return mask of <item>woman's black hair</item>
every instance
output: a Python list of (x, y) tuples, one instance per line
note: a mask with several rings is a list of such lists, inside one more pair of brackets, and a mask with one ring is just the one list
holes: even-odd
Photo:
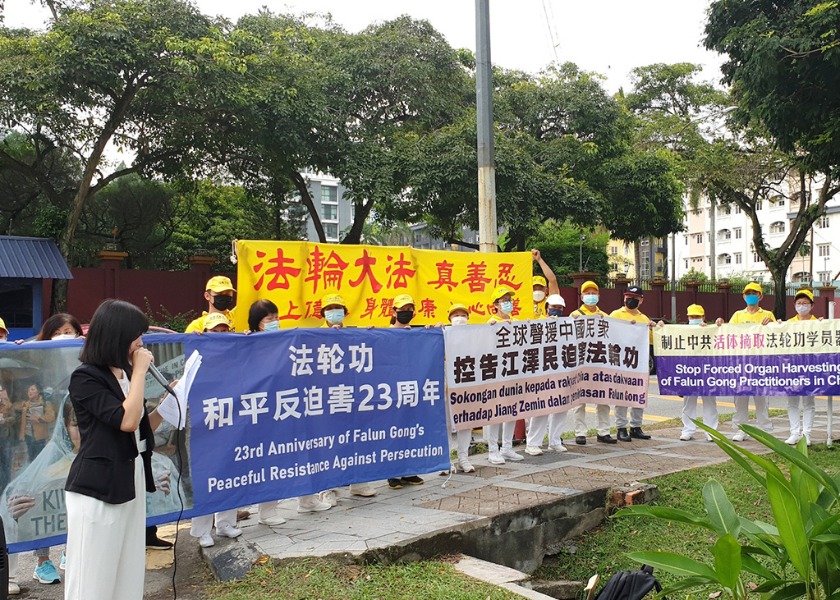
[(278, 314), (279, 312), (278, 308), (272, 301), (264, 299), (253, 301), (249, 309), (248, 320), (249, 329), (253, 332), (259, 331), (262, 319), (271, 314)]
[(106, 367), (118, 367), (130, 374), (131, 370), (128, 353), (132, 342), (145, 333), (149, 326), (148, 318), (133, 304), (119, 300), (109, 299), (102, 302), (92, 317), (85, 342), (80, 355), (80, 360), (85, 363)]
[(83, 330), (79, 322), (74, 316), (67, 313), (58, 313), (48, 318), (44, 323), (36, 339), (38, 341), (50, 340), (62, 326), (69, 323), (74, 329), (76, 333), (80, 338), (83, 334)]

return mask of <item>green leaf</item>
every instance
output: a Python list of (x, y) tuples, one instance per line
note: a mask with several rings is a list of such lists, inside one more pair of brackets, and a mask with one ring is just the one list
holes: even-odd
[(663, 520), (679, 522), (702, 527), (711, 531), (715, 531), (713, 524), (707, 519), (689, 512), (678, 509), (663, 507), (644, 505), (637, 505), (622, 509), (614, 514), (613, 518), (636, 516), (651, 517)]
[(778, 590), (769, 597), (768, 600), (792, 600), (801, 598), (805, 595), (806, 589), (804, 582), (798, 582), (782, 588)]
[(723, 486), (717, 481), (713, 479), (709, 481), (704, 485), (702, 493), (707, 513), (711, 522), (719, 534), (729, 533), (735, 538), (739, 537), (740, 529), (740, 520), (727, 496)]
[(767, 484), (767, 491), (772, 510), (781, 539), (792, 564), (801, 577), (806, 581), (809, 577), (810, 565), (809, 546), (796, 496), (789, 488), (772, 477), (768, 477)]
[(723, 586), (731, 590), (735, 590), (738, 586), (741, 569), (741, 547), (735, 538), (732, 534), (727, 533), (718, 539), (712, 550), (715, 561), (715, 570)]
[(775, 579), (770, 579), (757, 586), (754, 591), (758, 593), (765, 593), (771, 591), (780, 587), (781, 586), (786, 586), (792, 583), (788, 580), (781, 579), (773, 578)]
[(672, 595), (677, 592), (695, 587), (704, 586), (709, 584), (708, 580), (703, 577), (687, 577), (667, 586), (663, 586), (663, 590), (656, 595), (659, 596), (664, 597)]
[(757, 560), (750, 554), (746, 552), (744, 548), (742, 548), (741, 560), (742, 568), (745, 571), (761, 577), (769, 581), (778, 579), (778, 576), (772, 572), (763, 564)]
[(696, 577), (705, 578), (707, 583), (721, 583), (716, 572), (708, 566), (693, 559), (673, 553), (653, 551), (655, 552), (638, 552), (628, 553), (627, 555), (631, 560), (657, 568), (682, 577), (692, 576)]

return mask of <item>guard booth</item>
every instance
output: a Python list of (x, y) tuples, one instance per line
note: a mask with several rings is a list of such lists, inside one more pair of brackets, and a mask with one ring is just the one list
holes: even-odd
[(4, 320), (9, 331), (9, 340), (26, 339), (37, 334), (44, 321), (43, 290), (44, 280), (59, 279), (73, 279), (70, 270), (53, 240), (41, 238), (10, 236), (0, 236), (0, 317)]

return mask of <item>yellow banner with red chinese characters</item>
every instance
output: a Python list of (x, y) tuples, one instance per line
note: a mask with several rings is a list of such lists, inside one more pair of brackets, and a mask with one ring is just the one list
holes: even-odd
[(269, 299), (279, 307), (280, 327), (318, 327), (324, 323), (320, 313), (321, 299), (328, 293), (341, 295), (347, 307), (346, 326), (389, 326), (394, 297), (409, 293), (415, 302), (415, 317), (411, 325), (447, 323), (450, 305), (460, 303), (470, 307), (470, 322), (483, 323), (492, 315), (491, 293), (499, 286), (507, 286), (515, 291), (513, 315), (521, 319), (534, 318), (531, 286), (532, 258), (530, 253), (489, 253), (425, 250), (401, 247), (333, 244), (308, 242), (241, 241), (237, 242), (238, 265), (236, 331), (247, 331), (248, 307), (258, 299)]

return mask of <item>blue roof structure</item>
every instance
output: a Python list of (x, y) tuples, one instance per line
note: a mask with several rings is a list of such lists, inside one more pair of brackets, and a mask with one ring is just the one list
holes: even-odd
[(7, 278), (73, 279), (73, 277), (67, 264), (53, 240), (42, 238), (10, 236), (0, 236), (0, 277)]

